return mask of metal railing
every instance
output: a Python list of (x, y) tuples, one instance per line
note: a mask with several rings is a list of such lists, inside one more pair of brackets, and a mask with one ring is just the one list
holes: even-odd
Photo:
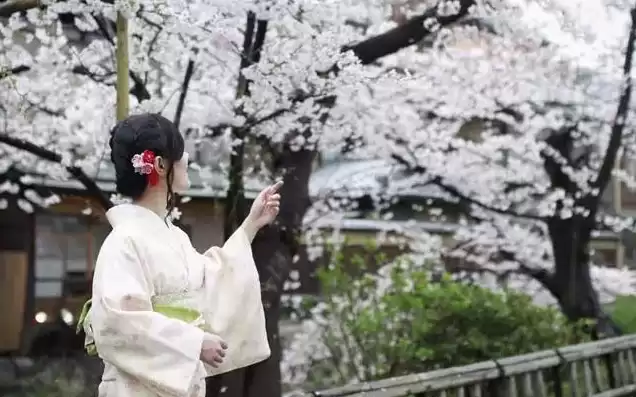
[(463, 366), (351, 385), (320, 391), (304, 393), (301, 397), (468, 397), (611, 397), (636, 396), (636, 335), (631, 335), (517, 356), (509, 357)]

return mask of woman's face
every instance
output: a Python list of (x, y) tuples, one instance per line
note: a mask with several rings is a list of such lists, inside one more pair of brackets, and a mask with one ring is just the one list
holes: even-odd
[(183, 193), (190, 188), (190, 182), (188, 172), (189, 153), (185, 152), (182, 157), (179, 161), (174, 163), (173, 168), (173, 177), (172, 190), (176, 193)]

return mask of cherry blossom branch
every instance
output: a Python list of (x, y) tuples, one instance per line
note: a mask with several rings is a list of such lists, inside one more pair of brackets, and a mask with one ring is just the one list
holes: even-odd
[[(32, 154), (42, 159), (56, 163), (63, 164), (63, 157), (59, 154), (43, 147), (24, 140), (0, 134), (0, 142), (7, 145)], [(110, 208), (114, 205), (108, 196), (97, 186), (96, 182), (87, 175), (80, 167), (72, 166), (64, 166), (65, 170), (70, 174), (84, 186), (89, 194), (96, 199), (105, 210)]]
[(518, 265), (519, 273), (526, 275), (536, 280), (550, 292), (553, 296), (557, 297), (557, 289), (555, 285), (555, 281), (554, 274), (546, 269), (542, 268), (533, 268), (522, 263), (516, 256), (514, 252), (505, 249), (500, 251), (503, 260), (514, 262)]
[[(163, 27), (159, 24), (158, 24), (146, 17), (143, 12), (146, 8), (142, 5), (138, 14), (139, 18), (150, 26), (156, 29), (155, 33), (149, 43), (147, 51), (147, 56), (150, 57), (155, 47), (158, 42), (159, 37), (163, 30)], [(149, 71), (146, 71), (144, 75), (144, 85), (148, 80)]]
[(439, 187), (447, 193), (459, 199), (460, 200), (476, 206), (488, 211), (494, 212), (499, 214), (512, 216), (518, 218), (539, 221), (544, 221), (546, 218), (536, 215), (520, 213), (513, 210), (496, 207), (479, 201), (464, 194), (454, 187), (443, 183), (441, 177), (437, 176), (430, 180), (429, 183), (433, 184)]
[[(211, 134), (204, 135), (204, 137), (214, 138), (219, 136), (228, 128), (239, 128), (243, 134), (249, 134), (252, 129), (262, 124), (275, 119), (280, 116), (293, 111), (297, 102), (292, 100), (291, 105), (293, 106), (276, 109), (267, 114), (257, 118), (253, 117), (246, 117), (246, 122), (242, 125), (237, 127), (229, 123), (222, 123), (214, 125), (206, 125), (205, 128), (211, 131)], [(320, 96), (308, 95), (304, 95), (301, 100), (306, 100), (314, 98), (320, 98)], [(250, 138), (258, 139), (261, 144), (266, 145), (266, 139), (260, 140), (258, 135)]]
[[(350, 51), (365, 65), (370, 64), (385, 56), (389, 55), (416, 44), (426, 37), (443, 27), (454, 24), (470, 13), (472, 7), (476, 6), (475, 0), (440, 0), (437, 4), (429, 8), (421, 14), (410, 19), (387, 32), (368, 38), (355, 44), (345, 45), (341, 48), (342, 53)], [(318, 104), (327, 107), (332, 107), (335, 103), (336, 95), (327, 95)], [(328, 69), (318, 74), (326, 78), (339, 71), (339, 67), (335, 64)], [(302, 95), (298, 95), (292, 101), (301, 101)]]
[[(518, 269), (510, 269), (500, 273), (498, 270), (485, 268), (477, 266), (465, 265), (451, 265), (452, 271), (481, 272), (485, 272), (493, 274), (499, 279), (503, 279), (512, 274), (521, 274), (529, 277), (537, 281), (556, 298), (558, 292), (554, 273), (544, 268), (534, 268), (525, 264), (519, 259), (514, 251), (502, 247), (497, 250), (497, 258), (490, 258), (491, 262), (503, 261), (515, 263)], [(496, 230), (499, 235), (505, 237), (506, 232), (499, 227), (496, 223), (491, 224)], [(458, 243), (452, 250), (465, 250), (461, 246), (467, 244)], [(475, 218), (481, 221), (488, 221), (485, 219)]]
[[(504, 215), (512, 216), (524, 219), (539, 221), (545, 221), (546, 218), (536, 215), (519, 213), (509, 209), (501, 208), (485, 203), (470, 197), (461, 192), (455, 187), (445, 184), (440, 176), (434, 176), (426, 183), (437, 186), (447, 193), (461, 201), (472, 204), (485, 210)], [(409, 163), (405, 158), (397, 154), (392, 154), (391, 157), (399, 164), (405, 167), (409, 171), (417, 174), (426, 175), (427, 171), (426, 168), (419, 165)]]
[[(129, 77), (133, 80), (134, 84), (130, 92), (134, 96), (136, 97), (139, 102), (152, 98), (143, 80), (133, 71), (129, 69)], [(113, 36), (108, 27), (110, 23), (100, 15), (94, 15), (93, 18), (96, 23), (101, 36), (105, 38), (111, 45), (115, 46)], [(83, 64), (72, 68), (73, 73), (86, 76), (99, 83), (105, 84), (111, 86), (115, 83), (108, 83), (104, 80), (110, 75), (105, 75), (101, 76), (91, 72)], [(0, 13), (1, 15), (2, 6), (0, 2)], [(0, 73), (0, 79), (2, 76)]]
[[(293, 106), (288, 108), (281, 108), (273, 111), (268, 114), (263, 116), (259, 118), (248, 118), (245, 124), (236, 128), (240, 128), (246, 135), (250, 130), (255, 127), (266, 122), (273, 120), (280, 116), (291, 111), (295, 108)], [(212, 131), (212, 133), (205, 136), (207, 137), (217, 137), (221, 135), (225, 129), (230, 128), (235, 128), (232, 124), (226, 123), (223, 123), (215, 125), (206, 125), (206, 128)]]
[[(150, 99), (150, 94), (146, 86), (140, 77), (133, 71), (129, 69), (129, 77), (134, 81), (134, 86), (131, 92), (138, 100), (140, 102)], [(102, 35), (110, 44), (114, 46), (115, 44), (113, 37), (108, 28), (107, 21), (102, 17), (98, 15), (94, 15), (94, 20), (97, 24), (98, 28)]]

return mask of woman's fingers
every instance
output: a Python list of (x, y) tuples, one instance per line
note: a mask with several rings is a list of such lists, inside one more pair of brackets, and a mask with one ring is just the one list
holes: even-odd
[(283, 184), (283, 182), (281, 181), (279, 181), (269, 187), (268, 189), (269, 191), (267, 192), (271, 194), (277, 192)]
[(210, 365), (216, 368), (218, 368), (219, 364), (223, 363), (224, 359), (225, 352), (224, 352), (220, 350), (210, 356), (213, 356), (204, 361)]
[(279, 197), (281, 196), (277, 193), (277, 192), (283, 184), (283, 183), (284, 182), (280, 181), (272, 185), (271, 185), (262, 191), (261, 196), (267, 198), (271, 197), (275, 195)]
[(218, 368), (219, 364), (223, 362), (226, 355), (226, 349), (228, 348), (228, 344), (219, 337), (215, 335), (210, 334), (206, 334), (204, 339), (202, 348), (201, 359), (207, 364), (213, 367)]
[(280, 199), (281, 199), (280, 195), (273, 195), (266, 200), (265, 204), (267, 205), (271, 205), (275, 204), (279, 205), (280, 203)]

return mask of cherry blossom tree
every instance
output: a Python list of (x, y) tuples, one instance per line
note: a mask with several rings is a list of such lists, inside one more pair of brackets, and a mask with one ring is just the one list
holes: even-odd
[[(361, 120), (356, 135), (367, 156), (386, 158), (388, 163), (398, 163), (400, 173), (380, 192), (390, 197), (406, 192), (437, 193), (462, 214), (455, 238), (458, 243), (450, 255), (460, 259), (466, 266), (502, 274), (513, 274), (518, 287), (521, 275), (542, 285), (556, 300), (570, 319), (597, 318), (599, 333), (614, 335), (616, 331), (603, 313), (594, 285), (620, 293), (632, 292), (636, 281), (631, 271), (590, 268), (590, 241), (599, 232), (633, 231), (633, 220), (600, 205), (613, 175), (631, 189), (633, 176), (614, 169), (617, 162), (623, 164), (633, 161), (633, 106), (630, 102), (634, 32), (632, 4), (625, 2), (552, 2), (502, 5), (493, 13), (477, 8), (477, 14), (488, 23), (486, 28), (477, 26), (440, 28), (430, 51), (403, 51), (383, 60), (383, 67), (401, 70), (405, 77), (377, 83), (366, 101), (347, 100), (347, 112), (356, 114)], [(369, 140), (373, 130), (385, 139)]]

